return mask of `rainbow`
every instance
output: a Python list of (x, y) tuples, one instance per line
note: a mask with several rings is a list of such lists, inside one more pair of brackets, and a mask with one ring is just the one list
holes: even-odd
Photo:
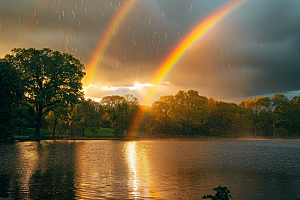
[(202, 22), (188, 34), (185, 38), (174, 50), (161, 66), (158, 71), (154, 77), (154, 83), (159, 83), (165, 80), (170, 73), (173, 68), (186, 56), (190, 49), (191, 49), (202, 39), (215, 27), (222, 21), (231, 13), (238, 8), (248, 0), (235, 0), (230, 2), (215, 12)]
[[(249, 0), (233, 0), (227, 4), (216, 11), (197, 26), (186, 36), (184, 40), (180, 43), (163, 63), (155, 75), (152, 82), (156, 85), (164, 81), (171, 72), (178, 64), (197, 43), (207, 35), (210, 31), (224, 20), (230, 14), (237, 9), (243, 4)], [(153, 93), (154, 94), (149, 95), (149, 100), (148, 98), (146, 105), (150, 104), (155, 96), (158, 86), (156, 88)], [(139, 126), (135, 124), (130, 128), (130, 132), (135, 132)], [(143, 116), (139, 114), (140, 115), (139, 120), (141, 120)]]
[(126, 20), (128, 18), (129, 14), (137, 4), (140, 0), (127, 0), (129, 1), (124, 1), (124, 3), (109, 23), (109, 25), (107, 26), (103, 36), (102, 36), (97, 45), (92, 56), (91, 57), (87, 68), (86, 75), (83, 81), (85, 86), (91, 85), (96, 74), (98, 69), (100, 68), (101, 62), (107, 49), (110, 45), (115, 37), (119, 33), (120, 29)]

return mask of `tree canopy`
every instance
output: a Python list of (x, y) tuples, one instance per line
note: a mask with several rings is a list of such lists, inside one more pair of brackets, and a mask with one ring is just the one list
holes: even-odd
[[(275, 137), (300, 136), (300, 97), (294, 97), (291, 101), (284, 94), (276, 94), (272, 97), (257, 97), (245, 100), (238, 104), (219, 101), (199, 95), (199, 92), (194, 90), (180, 91), (174, 95), (163, 96), (153, 102), (151, 106), (141, 106), (137, 98), (130, 94), (122, 96), (115, 95), (103, 97), (100, 103), (89, 99), (85, 101), (81, 81), (85, 74), (83, 71), (84, 67), (80, 60), (67, 53), (62, 53), (45, 48), (41, 50), (32, 48), (26, 49), (12, 49), (12, 54), (6, 55), (4, 59), (0, 59), (0, 120), (1, 138), (9, 137), (19, 126), (19, 134), (22, 127), (36, 127), (35, 135), (40, 136), (41, 126), (49, 128), (51, 126), (54, 137), (57, 125), (60, 133), (67, 132), (71, 135), (84, 135), (87, 129), (95, 135), (99, 132), (100, 127), (113, 129), (115, 137), (134, 136), (137, 129), (146, 131), (147, 136), (178, 136), (193, 137), (194, 135), (205, 136), (233, 137), (246, 136), (271, 136)], [(33, 125), (35, 120), (37, 124)]]
[(17, 108), (17, 107), (20, 103), (22, 99), (23, 94), (22, 81), (19, 77), (19, 73), (16, 69), (12, 67), (11, 63), (10, 63), (5, 60), (1, 60), (0, 58), (0, 131), (0, 138), (5, 138), (9, 137), (12, 133), (14, 128), (14, 125), (12, 120), (12, 116), (13, 110)]
[(5, 56), (5, 60), (10, 63), (13, 67), (21, 73), (21, 79), (24, 84), (24, 99), (30, 103), (35, 108), (37, 120), (36, 131), (36, 136), (40, 135), (41, 120), (43, 115), (61, 105), (66, 104), (76, 103), (78, 100), (83, 98), (82, 85), (81, 81), (85, 74), (83, 71), (84, 67), (80, 60), (75, 58), (70, 54), (53, 51), (47, 48), (40, 50), (33, 48), (26, 49), (16, 48), (12, 50), (13, 54)]

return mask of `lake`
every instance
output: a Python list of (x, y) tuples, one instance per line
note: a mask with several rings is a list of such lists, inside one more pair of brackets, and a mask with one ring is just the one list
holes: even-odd
[(248, 140), (212, 139), (191, 141), (163, 140), (128, 141), (99, 140), (53, 141), (0, 143), (0, 197), (7, 197), (19, 199), (201, 199), (203, 195), (216, 193), (212, 189), (220, 185), (225, 186), (231, 191), (232, 198), (236, 200), (255, 199), (300, 199), (300, 141), (286, 140)]

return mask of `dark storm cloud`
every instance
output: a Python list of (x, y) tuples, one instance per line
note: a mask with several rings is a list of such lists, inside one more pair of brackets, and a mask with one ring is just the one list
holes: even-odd
[[(298, 76), (300, 72), (300, 1), (263, 0), (265, 1), (251, 0), (240, 8), (232, 13), (199, 42), (177, 66), (167, 78), (171, 84), (165, 87), (166, 91), (175, 91), (181, 89), (196, 89), (203, 95), (225, 100), (242, 99), (251, 96), (275, 93), (299, 94), (300, 86), (300, 80)], [(161, 65), (175, 48), (189, 33), (196, 26), (230, 0), (185, 0), (141, 0), (128, 17), (106, 50), (105, 55), (95, 79), (95, 83), (104, 84), (108, 87), (130, 85), (137, 81), (150, 83), (154, 75)], [(1, 0), (0, 5), (0, 53), (1, 57), (10, 52), (11, 48), (20, 47), (24, 48), (33, 47), (38, 48), (49, 47), (53, 49), (74, 54), (87, 66), (97, 44), (103, 35), (123, 1), (69, 0)], [(103, 95), (100, 90), (94, 94), (99, 98)], [(104, 91), (107, 96), (109, 91)]]
[(300, 82), (297, 77), (300, 73), (299, 64), (300, 66), (300, 28), (300, 13), (297, 11), (300, 5), (298, 1), (291, 1), (287, 2), (277, 1), (257, 1), (251, 3), (249, 9), (244, 9), (245, 12), (240, 14), (241, 20), (241, 40), (235, 44), (233, 54), (230, 55), (231, 59), (236, 59), (237, 63), (243, 63), (248, 68), (256, 68), (260, 73), (255, 76), (253, 82), (252, 80), (253, 89), (247, 92), (248, 96), (259, 95), (269, 93), (284, 93), (287, 91), (300, 90)]

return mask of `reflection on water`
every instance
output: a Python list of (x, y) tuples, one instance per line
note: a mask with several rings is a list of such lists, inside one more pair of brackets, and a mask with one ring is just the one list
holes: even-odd
[(76, 198), (80, 199), (107, 198), (130, 198), (130, 199), (143, 197), (144, 198), (157, 198), (156, 190), (155, 190), (149, 170), (149, 166), (146, 149), (137, 149), (137, 142), (102, 141), (77, 141), (75, 151), (75, 174), (74, 187), (76, 188), (75, 193)]
[(260, 140), (218, 140), (196, 141), (157, 141), (52, 141), (30, 142), (0, 143), (0, 197), (7, 197), (19, 199), (200, 199), (205, 194), (214, 194), (213, 188), (219, 185), (226, 186), (230, 189), (234, 199), (300, 199), (300, 141)]
[(99, 195), (99, 197), (110, 197), (115, 189), (115, 185), (113, 183), (113, 176), (115, 168), (113, 161), (113, 147), (110, 141), (92, 141), (88, 142), (84, 141), (77, 141), (75, 151), (75, 164), (74, 168), (75, 172), (75, 196), (79, 199), (85, 199), (92, 198)]
[(27, 196), (28, 197), (29, 186), (30, 188), (29, 182), (36, 169), (39, 162), (38, 145), (38, 143), (34, 142), (29, 142), (27, 143), (18, 143), (17, 146), (18, 152), (19, 150), (18, 157), (18, 162), (20, 163), (18, 167), (17, 172), (20, 176), (18, 181), (17, 181), (20, 187), (20, 192)]
[(134, 141), (132, 142), (128, 142), (124, 143), (124, 152), (126, 156), (127, 163), (129, 171), (128, 186), (129, 184), (132, 188), (132, 193), (134, 198), (145, 197), (150, 198), (159, 198), (159, 197), (155, 184), (152, 179), (152, 176), (150, 171), (150, 167), (149, 163), (150, 161), (147, 154), (147, 149), (142, 148), (138, 148), (138, 146), (142, 146), (137, 144), (139, 142)]

